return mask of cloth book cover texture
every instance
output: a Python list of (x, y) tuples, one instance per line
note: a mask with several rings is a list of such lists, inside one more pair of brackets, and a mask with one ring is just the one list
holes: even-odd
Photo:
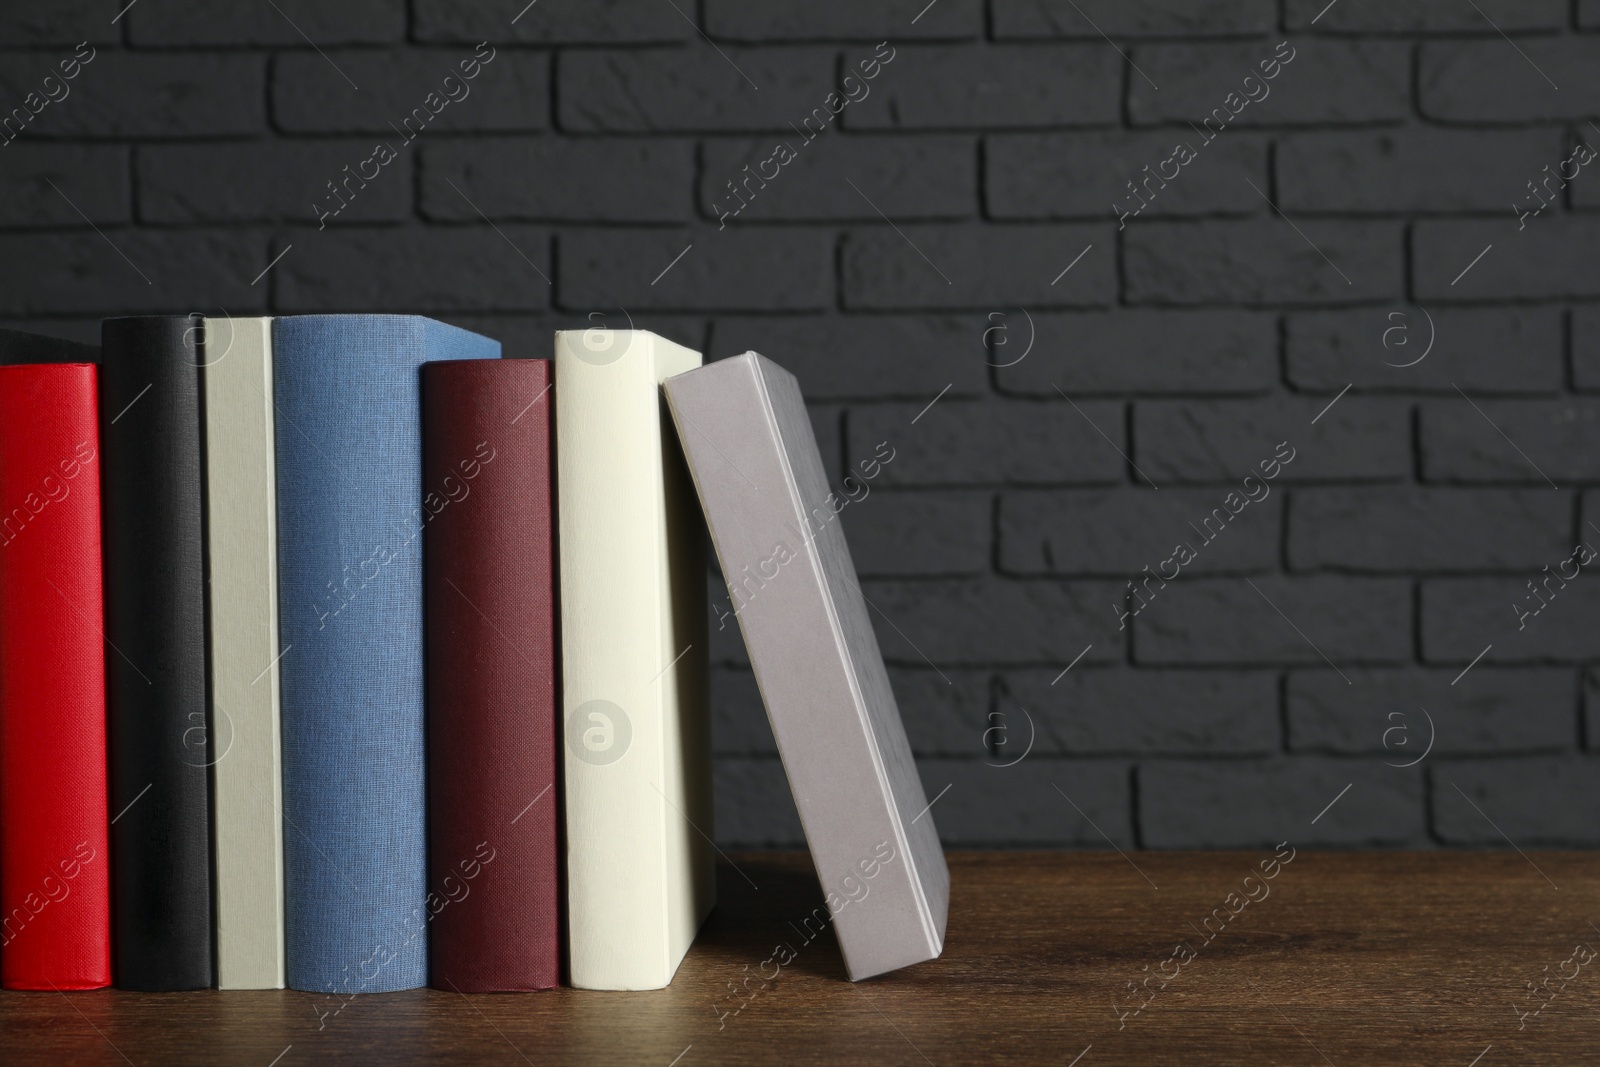
[(596, 989), (647, 989), (667, 985), (714, 900), (706, 628), (704, 530), (661, 396), (660, 380), (700, 365), (701, 355), (647, 332), (594, 330), (557, 332), (555, 376), (563, 733), (570, 971), (573, 986)]
[(199, 317), (155, 316), (106, 319), (102, 324), (99, 421), (102, 452), (105, 593), (115, 980), (118, 987), (152, 991), (209, 988), (213, 983), (213, 925), (209, 809), (210, 721), (207, 679), (207, 602), (205, 584), (201, 368), (204, 356)]
[(275, 481), (270, 318), (205, 318), (202, 381), (204, 391), (210, 624), (210, 671), (212, 700), (213, 826), (215, 860), (217, 984), (221, 988), (282, 988), (285, 969), (283, 902), (278, 656)]
[(430, 515), (425, 544), (428, 715), (430, 982), (436, 988), (467, 993), (553, 988), (560, 978), (555, 725), (556, 711), (550, 361), (490, 359), (431, 363), (423, 369), (424, 505)]
[[(741, 628), (822, 887), (836, 932), (849, 976), (854, 981), (934, 957), (941, 952), (948, 907), (949, 874), (841, 526), (842, 494), (830, 490), (799, 386), (791, 374), (753, 352), (667, 380), (665, 389), (729, 590), (731, 613)], [(875, 454), (862, 464), (877, 464), (887, 457)]]
[(110, 857), (107, 814), (105, 668), (100, 515), (101, 492), (96, 366), (82, 363), (0, 367), (0, 978), (7, 989), (58, 990), (102, 988), (111, 982)]
[(422, 987), (427, 978), (427, 892), (422, 538), (428, 521), (422, 478), (420, 367), (425, 361), (499, 357), (498, 342), (425, 318), (400, 314), (277, 317), (273, 323), (278, 499), (279, 619), (288, 986), (296, 989), (345, 995)]

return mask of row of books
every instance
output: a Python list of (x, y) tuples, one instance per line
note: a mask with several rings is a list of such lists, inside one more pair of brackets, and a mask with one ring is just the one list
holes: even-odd
[(754, 352), (703, 367), (700, 354), (642, 330), (558, 332), (552, 359), (502, 359), (498, 341), (418, 316), (320, 315), (267, 318), (140, 317), (105, 320), (101, 349), (0, 331), (0, 985), (25, 989), (291, 988), (328, 994), (331, 1014), (351, 995), (432, 986), (465, 992), (549, 989), (565, 977), (582, 989), (665, 987), (714, 903), (704, 543), (709, 526), (809, 841), (827, 908), (853, 980), (936, 956), (942, 948), (949, 879), (795, 379)]

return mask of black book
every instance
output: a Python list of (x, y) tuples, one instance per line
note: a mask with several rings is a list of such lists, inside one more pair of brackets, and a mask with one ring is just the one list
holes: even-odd
[(158, 991), (210, 988), (214, 978), (208, 782), (212, 753), (207, 676), (207, 605), (205, 580), (201, 379), (204, 349), (199, 316), (155, 316), (108, 319), (103, 323), (99, 418), (103, 453), (103, 522), (112, 864), (113, 967), (119, 988)]

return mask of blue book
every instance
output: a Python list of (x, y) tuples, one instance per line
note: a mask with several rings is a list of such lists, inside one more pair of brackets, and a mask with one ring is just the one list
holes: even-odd
[(317, 315), (276, 318), (273, 323), (284, 838), (285, 913), (288, 986), (335, 995), (317, 1013), (325, 1019), (355, 994), (417, 988), (427, 981), (427, 891), (422, 538), (429, 518), (451, 504), (448, 488), (422, 485), (420, 367), (430, 360), (500, 357), (499, 342), (422, 317), (401, 315)]

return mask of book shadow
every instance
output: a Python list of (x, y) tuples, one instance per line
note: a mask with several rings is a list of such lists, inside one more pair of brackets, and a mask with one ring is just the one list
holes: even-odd
[(794, 959), (782, 969), (829, 980), (849, 981), (824, 897), (808, 856), (791, 853), (744, 853), (733, 859), (720, 859), (717, 868), (718, 901), (701, 936), (726, 945), (763, 946), (765, 958), (781, 946), (787, 946)]

